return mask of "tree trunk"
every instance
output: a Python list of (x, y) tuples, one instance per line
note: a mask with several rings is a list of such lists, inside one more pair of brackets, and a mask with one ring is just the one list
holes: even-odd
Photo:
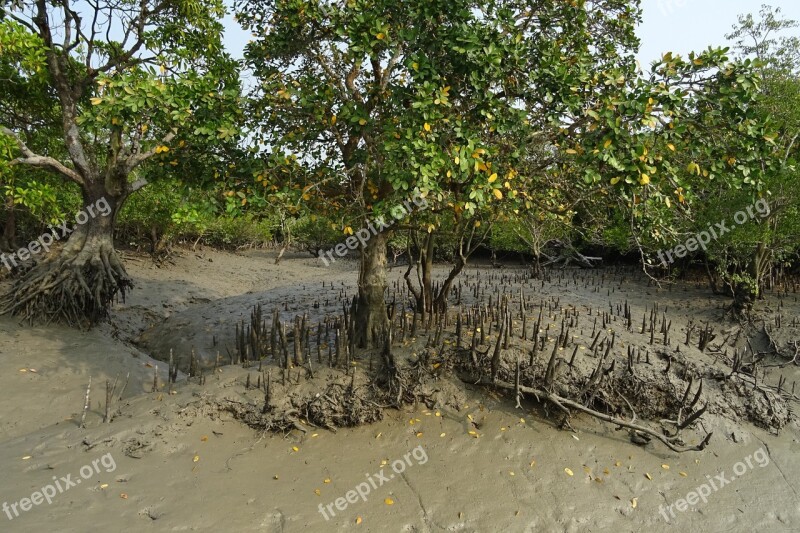
[(0, 235), (0, 252), (5, 251), (14, 251), (16, 248), (16, 224), (14, 200), (13, 196), (7, 195), (4, 200), (6, 213), (6, 217), (3, 229), (2, 235)]
[(440, 289), (438, 294), (435, 299), (434, 304), (434, 308), (437, 313), (444, 313), (447, 309), (447, 301), (450, 291), (455, 280), (466, 265), (467, 258), (457, 254), (454, 265), (445, 281)]
[[(84, 189), (83, 208), (70, 223), (72, 231), (63, 245), (54, 244), (50, 253), (43, 251), (36, 257), (38, 263), (14, 283), (10, 291), (0, 299), (0, 314), (10, 313), (21, 316), (30, 321), (38, 320), (62, 322), (78, 327), (89, 327), (106, 318), (110, 307), (117, 294), (121, 293), (123, 297), (132, 284), (114, 248), (113, 231), (116, 216), (124, 197), (111, 195), (102, 190), (102, 179)], [(50, 240), (47, 235), (59, 237), (55, 241), (66, 237), (58, 227), (52, 233), (43, 235), (39, 241)]]
[(354, 319), (354, 340), (359, 348), (383, 348), (385, 340), (388, 336), (389, 324), (384, 295), (387, 287), (386, 275), (387, 269), (387, 250), (388, 236), (384, 233), (376, 233), (361, 251), (357, 304)]

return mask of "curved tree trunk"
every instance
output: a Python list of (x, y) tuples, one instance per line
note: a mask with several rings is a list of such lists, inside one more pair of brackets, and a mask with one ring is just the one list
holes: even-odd
[[(109, 307), (119, 292), (123, 297), (132, 284), (114, 248), (113, 233), (115, 218), (125, 196), (115, 197), (102, 191), (84, 191), (83, 208), (68, 227), (73, 230), (67, 236), (62, 234), (63, 230), (56, 228), (49, 235), (68, 239), (60, 247), (57, 243), (48, 254), (44, 249), (37, 258), (37, 264), (16, 281), (9, 292), (0, 301), (0, 313), (9, 313), (23, 317), (30, 321), (39, 320), (65, 322), (73, 326), (88, 327), (107, 317)], [(50, 241), (46, 234), (39, 241)]]
[(434, 310), (438, 313), (445, 313), (447, 309), (447, 300), (453, 284), (456, 279), (466, 265), (467, 261), (466, 257), (458, 255), (455, 260), (454, 265), (447, 278), (438, 292), (434, 302)]
[(386, 274), (387, 270), (387, 250), (388, 236), (384, 233), (376, 233), (361, 251), (360, 267), (358, 283), (358, 295), (353, 327), (355, 343), (362, 348), (382, 348), (389, 333), (389, 323), (384, 296), (387, 286)]

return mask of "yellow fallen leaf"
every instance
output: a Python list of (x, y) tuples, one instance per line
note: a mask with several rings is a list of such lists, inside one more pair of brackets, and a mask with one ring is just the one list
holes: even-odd
[(121, 499), (128, 499), (128, 495), (125, 493), (121, 493), (120, 496)]
[(323, 482), (326, 484), (332, 483), (331, 482), (331, 480), (329, 478), (325, 478)]
[(685, 472), (679, 472), (679, 475), (683, 477), (687, 477), (689, 475)]
[(446, 432), (445, 434), (444, 432), (440, 434), (441, 439), (442, 438), (446, 436)]
[(296, 446), (293, 446), (292, 449), (294, 452), (298, 452), (299, 450), (300, 449)]
[(356, 524), (361, 524), (362, 522), (362, 517), (360, 516), (359, 515), (356, 519)]
[(515, 473), (513, 471), (509, 471), (509, 475), (511, 476), (515, 476)]
[(321, 493), (320, 489), (314, 489), (314, 493), (318, 496), (322, 494)]
[(530, 467), (534, 467), (536, 463), (536, 460), (535, 459), (530, 462)]
[(193, 462), (197, 463), (200, 459), (199, 455), (195, 455), (193, 458)]
[(429, 123), (426, 122), (424, 125), (424, 130), (428, 132), (432, 131), (431, 130), (431, 127)]
[(101, 484), (100, 487), (101, 489), (105, 489), (109, 486), (106, 482), (106, 484)]
[(493, 192), (495, 198), (499, 200), (503, 198), (503, 192), (498, 189), (494, 189)]
[(423, 436), (423, 432), (417, 432), (415, 436), (419, 438)]
[(319, 434), (317, 433), (315, 433), (310, 436), (313, 438), (319, 437), (318, 436)]
[(572, 470), (568, 468), (565, 468), (564, 470), (566, 474), (570, 476), (574, 476), (574, 474)]
[(638, 503), (638, 498), (633, 498), (631, 501), (631, 505), (634, 509), (637, 507)]
[(652, 480), (652, 476), (648, 473), (645, 473), (645, 478), (646, 476), (648, 480)]
[(667, 470), (671, 469), (669, 468), (671, 467), (667, 464), (662, 464), (662, 469)]
[(202, 436), (200, 440), (202, 441), (200, 442), (206, 442), (208, 441), (208, 437), (206, 436)]
[(22, 460), (28, 460), (32, 458), (33, 457), (29, 455), (27, 456), (22, 457)]
[(391, 498), (387, 497), (384, 501), (386, 505), (392, 505), (394, 504), (394, 500)]

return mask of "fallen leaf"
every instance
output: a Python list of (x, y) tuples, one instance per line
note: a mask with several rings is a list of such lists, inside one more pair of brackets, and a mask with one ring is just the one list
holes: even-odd
[(28, 460), (32, 458), (33, 457), (29, 455), (27, 456), (22, 457), (22, 460)]
[(360, 516), (359, 515), (356, 519), (356, 524), (361, 524), (362, 522), (362, 517)]
[(106, 484), (103, 484), (99, 486), (101, 487), (99, 488), (104, 489), (106, 488), (110, 485)]
[(445, 434), (444, 432), (440, 434), (440, 438), (441, 436), (442, 438), (446, 436), (446, 432)]
[(332, 483), (331, 482), (331, 480), (329, 478), (325, 478), (323, 482), (326, 484)]
[(294, 452), (298, 452), (299, 450), (300, 449), (296, 446), (293, 446), (292, 449)]
[(679, 472), (680, 476), (685, 477), (689, 476), (688, 475), (686, 472)]
[(631, 501), (631, 505), (634, 509), (637, 507), (638, 503), (638, 498), (633, 498)]
[(388, 497), (384, 500), (384, 501), (386, 505), (392, 505), (394, 504), (394, 500)]
[(208, 441), (208, 437), (206, 436), (202, 436), (200, 440), (202, 441), (200, 442), (206, 442)]
[(568, 476), (574, 476), (574, 474), (572, 470), (568, 468), (565, 468), (564, 470)]
[(120, 496), (121, 499), (128, 499), (128, 495), (125, 493), (121, 493)]
[(649, 473), (645, 473), (645, 478), (646, 476), (648, 480), (652, 480), (653, 479), (651, 475)]
[(318, 497), (319, 495), (320, 497), (321, 493), (320, 489), (315, 489), (314, 492)]
[(193, 458), (193, 462), (197, 463), (200, 459), (199, 455), (195, 455)]
[(662, 464), (662, 469), (667, 470), (671, 469), (669, 468), (671, 467), (667, 464)]

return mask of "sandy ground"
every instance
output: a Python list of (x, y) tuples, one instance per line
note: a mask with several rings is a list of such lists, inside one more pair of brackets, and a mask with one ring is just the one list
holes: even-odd
[[(356, 264), (344, 261), (327, 268), (306, 256), (292, 256), (276, 267), (269, 252), (234, 254), (205, 250), (184, 253), (171, 265), (158, 269), (143, 257), (129, 258), (128, 268), (138, 285), (127, 301), (115, 308), (113, 322), (87, 333), (56, 327), (27, 327), (7, 318), (0, 319), (0, 505), (0, 531), (409, 531), (773, 531), (800, 531), (800, 426), (793, 420), (777, 437), (724, 413), (708, 418), (706, 429), (716, 431), (707, 451), (678, 455), (655, 443), (644, 448), (631, 443), (626, 432), (581, 416), (573, 422), (575, 432), (558, 430), (532, 402), (520, 410), (496, 394), (464, 385), (464, 404), (453, 409), (416, 407), (388, 413), (382, 422), (356, 429), (260, 434), (210, 407), (207, 396), (242, 385), (246, 371), (226, 366), (202, 386), (179, 380), (174, 392), (151, 392), (156, 365), (162, 385), (166, 378), (165, 364), (149, 357), (145, 350), (162, 360), (169, 345), (209, 352), (209, 336), (223, 346), (233, 323), (248, 316), (252, 303), (283, 301), (288, 316), (315, 301), (332, 304), (339, 295), (353, 292)], [(542, 285), (542, 294), (561, 295), (563, 305), (607, 306), (613, 289), (614, 302), (628, 298), (637, 317), (656, 300), (688, 319), (715, 316), (722, 302), (690, 283), (668, 292), (633, 283), (596, 293), (582, 286)], [(102, 424), (106, 382), (130, 375), (113, 423)], [(78, 427), (89, 377), (93, 383), (85, 430)], [(797, 297), (784, 298), (784, 316), (797, 316)], [(681, 501), (695, 492), (709, 492), (681, 512)], [(40, 491), (49, 497), (35, 506), (22, 500)], [(794, 368), (786, 370), (790, 382), (800, 377)]]

